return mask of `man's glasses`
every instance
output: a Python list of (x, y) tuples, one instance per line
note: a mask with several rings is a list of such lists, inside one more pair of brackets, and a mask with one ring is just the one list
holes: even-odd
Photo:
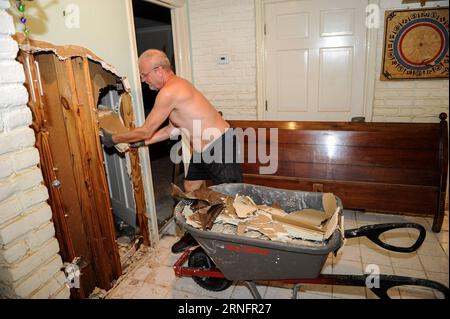
[(146, 73), (140, 73), (141, 80), (143, 80), (153, 71), (162, 66), (157, 66), (155, 67), (148, 72)]

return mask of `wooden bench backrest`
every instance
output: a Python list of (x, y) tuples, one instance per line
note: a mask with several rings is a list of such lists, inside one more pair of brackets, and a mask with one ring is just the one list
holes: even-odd
[[(244, 150), (244, 162), (242, 166), (245, 182), (297, 190), (332, 192), (341, 198), (346, 208), (386, 212), (415, 213), (432, 215), (439, 211), (445, 200), (445, 188), (447, 169), (447, 156), (448, 148), (446, 115), (442, 114), (441, 123), (387, 123), (319, 122), (255, 121), (228, 121), (232, 127), (245, 129), (249, 128), (260, 129), (278, 128), (278, 170), (272, 175), (260, 175), (260, 167), (269, 164), (249, 163), (247, 151), (251, 146), (247, 138), (243, 138)], [(267, 155), (271, 141), (268, 129), (265, 134), (257, 134), (257, 141), (265, 139)]]

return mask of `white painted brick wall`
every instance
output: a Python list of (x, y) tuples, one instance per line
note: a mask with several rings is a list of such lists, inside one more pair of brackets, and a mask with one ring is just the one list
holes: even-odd
[(27, 107), (28, 93), (23, 84), (25, 77), (22, 65), (15, 60), (18, 50), (18, 46), (11, 36), (14, 32), (13, 20), (6, 10), (10, 7), (9, 0), (0, 0), (0, 298), (69, 298), (70, 292), (65, 283), (64, 273), (60, 270), (62, 266), (58, 243), (56, 239), (50, 206), (46, 202), (49, 194), (43, 183), (42, 171), (38, 168), (39, 152), (34, 146), (35, 140), (34, 131), (29, 127), (32, 123), (31, 110)]
[[(188, 4), (189, 10), (193, 67), (193, 81), (196, 86), (211, 102), (217, 109), (223, 111), (225, 119), (256, 119), (256, 58), (255, 9), (253, 0), (190, 0)], [(230, 60), (230, 64), (218, 65), (217, 60), (220, 54), (227, 54)]]
[[(8, 244), (45, 223), (49, 221), (51, 217), (51, 210), (49, 206), (44, 203), (40, 204), (32, 207), (28, 210), (25, 211), (20, 215), (6, 223), (0, 225), (0, 245), (4, 245)], [(47, 198), (47, 196), (43, 196), (44, 191), (46, 195), (46, 192), (45, 186), (36, 190), (34, 190), (32, 195), (41, 195), (41, 197), (36, 197), (32, 200), (41, 202)]]
[[(28, 297), (32, 298), (34, 294), (36, 294), (41, 291), (46, 292), (45, 286), (50, 283), (54, 283), (54, 279), (60, 280), (60, 276), (64, 277), (64, 275), (59, 269), (62, 262), (60, 256), (54, 254), (52, 258), (39, 267), (39, 269), (31, 273), (31, 275), (24, 278), (18, 282), (13, 284), (16, 292), (21, 297)], [(39, 298), (46, 298), (52, 294), (56, 292), (57, 289), (64, 285), (64, 282), (60, 282), (62, 283), (56, 289), (54, 288), (46, 296), (42, 296)]]
[[(405, 80), (383, 81), (379, 81), (382, 65), (384, 34), (384, 11), (389, 10), (411, 8), (411, 9), (420, 7), (419, 3), (409, 4), (402, 4), (400, 0), (380, 0), (382, 26), (378, 33), (376, 68), (376, 77), (373, 112), (373, 121), (380, 122), (439, 122), (439, 114), (443, 112), (448, 114), (449, 88), (449, 80)], [(426, 3), (426, 7), (448, 6), (448, 1), (435, 1)]]
[[(228, 119), (256, 119), (257, 115), (256, 106), (256, 66), (255, 15), (254, 0), (189, 0), (188, 5), (189, 11), (194, 83)], [(449, 84), (447, 80), (379, 81), (381, 69), (384, 31), (382, 22), (382, 28), (378, 31), (376, 70), (376, 85), (373, 100), (373, 121), (428, 122), (438, 122), (438, 115), (442, 112), (448, 112), (449, 100), (448, 92)], [(389, 9), (420, 8), (420, 3), (402, 4), (400, 0), (380, 0), (381, 13), (380, 18), (384, 22), (384, 10)], [(216, 61), (219, 54), (228, 54), (231, 61), (229, 65), (217, 65)], [(426, 7), (448, 6), (448, 1), (434, 1), (426, 3)]]
[(7, 59), (13, 59), (16, 57), (18, 49), (18, 45), (16, 41), (15, 41), (11, 38), (4, 35), (0, 34), (0, 60)]

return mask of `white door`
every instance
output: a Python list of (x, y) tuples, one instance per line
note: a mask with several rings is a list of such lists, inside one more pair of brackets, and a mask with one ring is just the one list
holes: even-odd
[(365, 9), (367, 2), (363, 0), (299, 0), (295, 1), (264, 2), (265, 32), (265, 68), (266, 120), (307, 120), (330, 121), (350, 121), (351, 117), (364, 115), (364, 92), (366, 45)]

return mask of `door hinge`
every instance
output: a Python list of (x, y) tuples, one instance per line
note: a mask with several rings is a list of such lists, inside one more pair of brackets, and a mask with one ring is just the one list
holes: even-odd
[(266, 35), (266, 24), (264, 24), (264, 35)]
[(266, 99), (265, 104), (265, 110), (268, 111), (268, 103)]

